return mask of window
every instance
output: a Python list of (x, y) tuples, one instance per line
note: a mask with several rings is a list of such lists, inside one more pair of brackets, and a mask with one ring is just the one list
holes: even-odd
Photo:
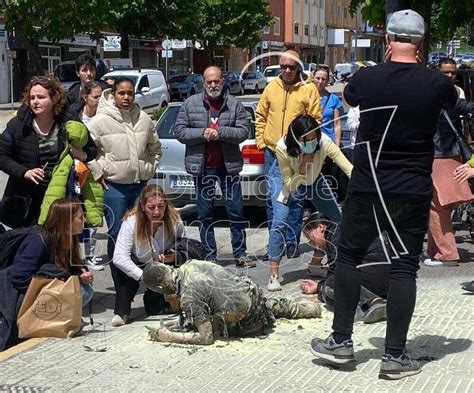
[(338, 17), (338, 19), (341, 15), (341, 7), (339, 6), (337, 6), (336, 11), (336, 17)]
[(274, 32), (275, 35), (280, 35), (280, 19), (279, 17), (275, 17)]
[(294, 24), (294, 33), (295, 35), (299, 35), (299, 24), (300, 23), (296, 22)]
[(344, 17), (346, 20), (347, 16), (347, 8), (344, 8)]
[(266, 34), (270, 34), (270, 28), (269, 26), (265, 26), (263, 29), (263, 33)]
[(333, 16), (334, 14), (334, 5), (332, 4), (330, 4), (330, 15)]
[(140, 81), (136, 89), (137, 92), (139, 92), (145, 87), (149, 87), (148, 75), (144, 75), (140, 80)]
[(323, 9), (324, 9), (324, 4), (325, 0), (320, 0), (320, 8)]
[(309, 26), (310, 25), (306, 24), (304, 26), (304, 34), (305, 36), (309, 36)]
[(318, 28), (317, 30), (317, 25), (313, 25), (313, 36), (314, 36), (316, 37), (318, 33), (317, 32)]

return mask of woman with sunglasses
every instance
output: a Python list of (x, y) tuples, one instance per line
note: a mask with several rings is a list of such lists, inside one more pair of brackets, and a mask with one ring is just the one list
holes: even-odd
[[(65, 124), (69, 120), (78, 120), (76, 112), (66, 105), (66, 94), (58, 79), (52, 77), (36, 76), (30, 79), (24, 91), (23, 104), (19, 109), (17, 115), (9, 121), (4, 132), (0, 136), (0, 170), (6, 173), (9, 177), (2, 202), (1, 213), (1, 219), (4, 223), (12, 228), (31, 225), (36, 222), (40, 214), (40, 209), (43, 198), (51, 178), (51, 174), (67, 142)], [(87, 162), (95, 158), (97, 150), (90, 136), (84, 149), (70, 146), (70, 153), (72, 157), (83, 162)]]
[(269, 248), (270, 270), (270, 279), (267, 289), (271, 291), (281, 290), (281, 286), (278, 281), (279, 263), (283, 254), (284, 244), (284, 239), (289, 211), (289, 204), (293, 198), (298, 199), (309, 199), (319, 213), (325, 214), (332, 222), (340, 222), (341, 214), (334, 196), (325, 179), (321, 174), (321, 168), (326, 157), (331, 158), (343, 171), (350, 178), (352, 170), (352, 165), (345, 157), (329, 137), (321, 133), (320, 125), (311, 115), (298, 115), (290, 124), (288, 133), (277, 142), (276, 153), (283, 180), (283, 186), (275, 201), (272, 201), (274, 208), (274, 214), (270, 232)]
[(333, 142), (339, 147), (340, 145), (342, 132), (340, 118), (343, 113), (343, 106), (340, 99), (335, 95), (330, 93), (326, 88), (329, 81), (329, 67), (319, 65), (316, 69), (313, 80), (318, 90), (320, 97), (321, 109), (323, 116), (321, 129), (323, 133), (330, 137)]

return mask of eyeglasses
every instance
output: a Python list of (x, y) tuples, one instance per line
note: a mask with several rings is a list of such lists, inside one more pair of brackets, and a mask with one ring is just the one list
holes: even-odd
[(297, 65), (281, 64), (280, 63), (280, 67), (282, 71), (284, 71), (288, 68), (291, 71), (295, 71), (297, 69)]

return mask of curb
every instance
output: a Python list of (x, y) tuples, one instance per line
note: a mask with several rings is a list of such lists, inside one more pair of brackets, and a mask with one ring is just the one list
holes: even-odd
[(2, 362), (14, 356), (32, 348), (48, 340), (48, 336), (43, 338), (32, 338), (25, 341), (12, 347), (7, 350), (0, 352), (0, 362)]

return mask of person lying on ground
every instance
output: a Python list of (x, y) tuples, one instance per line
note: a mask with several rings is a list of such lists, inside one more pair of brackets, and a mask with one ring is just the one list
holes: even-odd
[(144, 269), (142, 279), (146, 287), (154, 291), (167, 295), (175, 294), (180, 299), (180, 319), (178, 323), (172, 322), (157, 329), (149, 328), (151, 340), (170, 342), (208, 345), (213, 343), (217, 335), (221, 334), (225, 337), (231, 337), (255, 334), (262, 334), (266, 328), (272, 327), (276, 318), (298, 319), (303, 318), (318, 318), (321, 314), (320, 305), (307, 298), (290, 299), (284, 298), (266, 299), (261, 289), (247, 277), (236, 276), (231, 272), (212, 262), (196, 260), (190, 260), (178, 268), (155, 261), (148, 264)]
[[(319, 281), (305, 279), (300, 282), (300, 289), (305, 294), (317, 294), (320, 301), (326, 304), (329, 309), (333, 309), (334, 303), (334, 273), (337, 260), (337, 246), (340, 234), (339, 226), (328, 219), (324, 214), (314, 213), (303, 223), (303, 233), (311, 245), (315, 247), (313, 257), (308, 267), (308, 272), (326, 279)], [(390, 264), (385, 253), (390, 249), (384, 233), (381, 238), (377, 239), (369, 248), (360, 267), (362, 274), (361, 292), (358, 305), (357, 314), (365, 323), (372, 323), (380, 321), (386, 318), (386, 300), (388, 288)], [(327, 255), (327, 263), (322, 265), (323, 257)]]

